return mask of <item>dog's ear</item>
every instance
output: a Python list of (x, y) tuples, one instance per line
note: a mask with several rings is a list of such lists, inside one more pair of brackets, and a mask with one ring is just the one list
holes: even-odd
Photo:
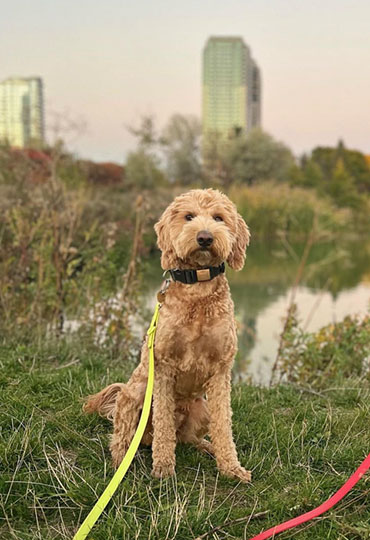
[(230, 267), (235, 270), (238, 271), (242, 269), (244, 265), (246, 254), (246, 247), (249, 245), (250, 235), (249, 229), (241, 215), (237, 213), (237, 220), (236, 233), (232, 249), (228, 258), (227, 257), (227, 261)]
[(175, 252), (170, 238), (169, 231), (169, 218), (170, 216), (167, 208), (159, 220), (154, 226), (154, 229), (157, 235), (157, 244), (162, 253), (161, 256), (161, 265), (164, 270), (170, 269), (174, 266), (175, 256)]

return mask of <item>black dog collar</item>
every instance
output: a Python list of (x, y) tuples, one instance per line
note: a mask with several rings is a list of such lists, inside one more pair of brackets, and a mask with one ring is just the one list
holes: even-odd
[(174, 281), (178, 281), (187, 284), (193, 284), (198, 282), (209, 281), (211, 280), (220, 274), (225, 272), (225, 263), (223, 262), (220, 266), (214, 267), (209, 267), (197, 270), (193, 269), (184, 269), (186, 270), (174, 269), (168, 270), (173, 280)]

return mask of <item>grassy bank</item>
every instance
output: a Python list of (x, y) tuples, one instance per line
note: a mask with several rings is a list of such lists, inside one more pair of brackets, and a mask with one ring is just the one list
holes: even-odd
[[(177, 450), (177, 477), (162, 482), (150, 477), (151, 458), (149, 449), (141, 449), (123, 483), (89, 538), (96, 540), (122, 539), (191, 539), (203, 535), (215, 526), (220, 528), (206, 538), (248, 538), (277, 523), (311, 509), (332, 495), (356, 468), (369, 450), (370, 393), (367, 381), (333, 378), (319, 392), (296, 385), (281, 385), (272, 389), (238, 386), (233, 391), (234, 431), (241, 462), (253, 469), (254, 481), (250, 487), (218, 476), (213, 460), (190, 447), (180, 446)], [(110, 382), (124, 379), (132, 368), (131, 363), (107, 351), (94, 349), (82, 343), (60, 342), (47, 345), (2, 345), (0, 350), (2, 406), (1, 413), (1, 512), (3, 516), (0, 532), (0, 539), (70, 539), (113, 474), (108, 451), (110, 424), (96, 417), (84, 415), (81, 410), (82, 397)], [(370, 517), (370, 479), (368, 474), (335, 509), (302, 530), (299, 539), (369, 539)], [(280, 537), (292, 538), (290, 533)]]

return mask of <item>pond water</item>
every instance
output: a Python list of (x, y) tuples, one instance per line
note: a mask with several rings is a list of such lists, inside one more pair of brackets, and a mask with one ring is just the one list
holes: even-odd
[[(235, 310), (239, 328), (239, 350), (234, 369), (235, 377), (243, 379), (249, 376), (255, 383), (266, 384), (270, 381), (271, 370), (276, 357), (280, 336), (286, 315), (292, 296), (293, 288), (304, 248), (303, 244), (290, 244), (284, 241), (269, 244), (255, 240), (248, 250), (246, 264), (243, 270), (237, 273), (228, 268), (227, 273), (235, 306)], [(299, 284), (295, 290), (294, 300), (297, 305), (299, 318), (302, 327), (308, 331), (314, 331), (327, 324), (341, 320), (347, 315), (363, 315), (368, 311), (370, 304), (370, 238), (350, 238), (337, 243), (331, 242), (314, 245), (311, 249)], [(159, 267), (158, 257), (148, 262), (145, 274), (148, 285), (147, 298), (148, 305), (154, 305), (156, 292), (162, 279), (162, 273)]]

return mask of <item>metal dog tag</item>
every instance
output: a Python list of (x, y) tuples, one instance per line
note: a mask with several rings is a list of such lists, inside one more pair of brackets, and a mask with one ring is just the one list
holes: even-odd
[(198, 281), (207, 281), (211, 279), (210, 270), (208, 269), (203, 269), (199, 270), (196, 270), (196, 273)]

